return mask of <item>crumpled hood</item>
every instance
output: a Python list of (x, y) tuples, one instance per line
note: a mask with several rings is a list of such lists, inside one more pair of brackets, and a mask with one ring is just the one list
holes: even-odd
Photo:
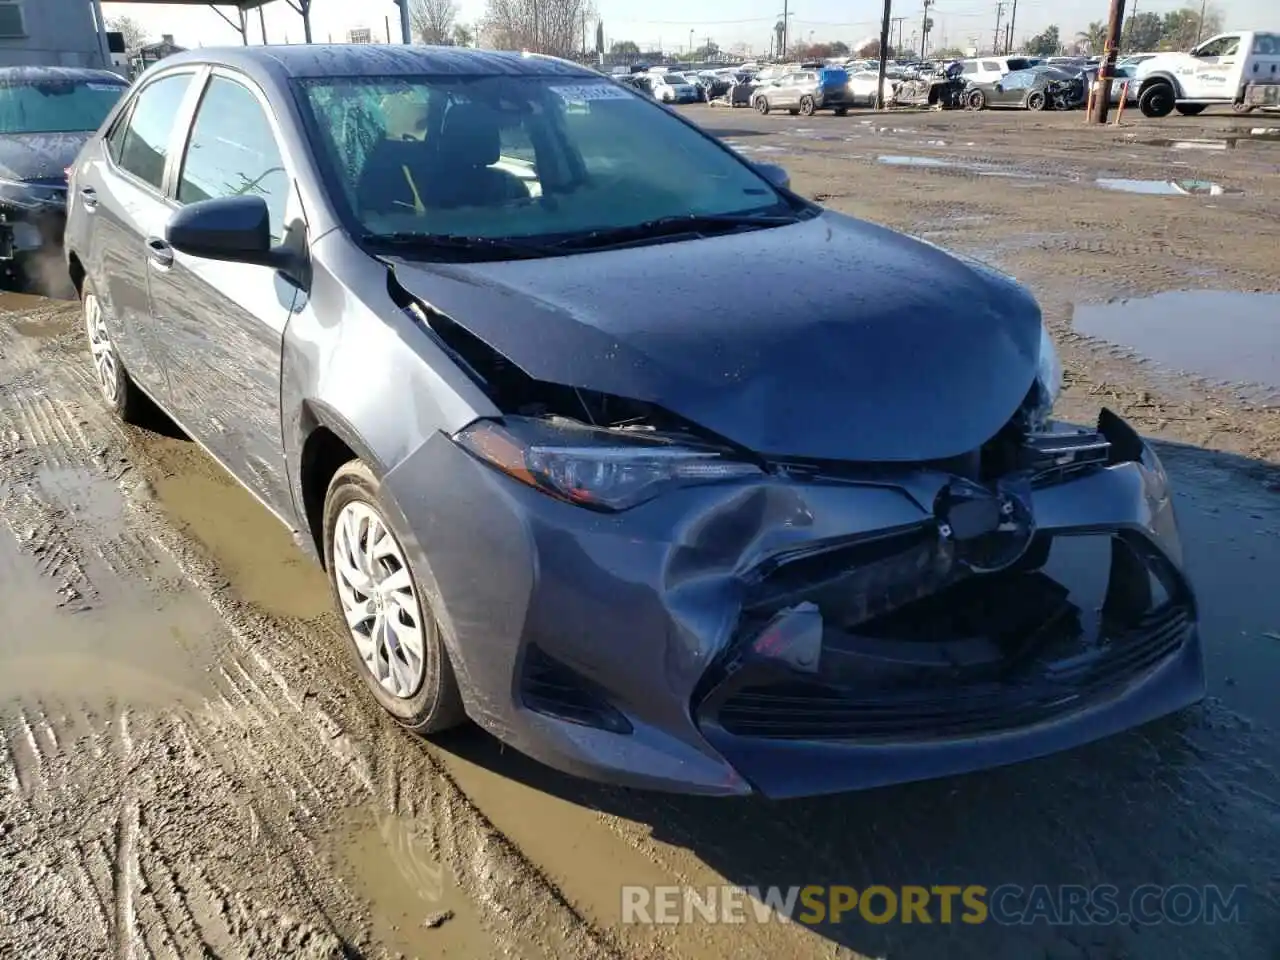
[(81, 148), (91, 135), (91, 131), (81, 132), (0, 135), (0, 177), (12, 180), (62, 180), (66, 168), (74, 161)]
[(1022, 288), (984, 267), (880, 227), (828, 212), (795, 225), (699, 240), (515, 262), (440, 265), (394, 260), (397, 278), (408, 290), (484, 341), (534, 378), (652, 402), (762, 455), (829, 460), (902, 461), (943, 458), (969, 452), (993, 436), (1017, 409), (1035, 379), (1041, 321), (1038, 306)]

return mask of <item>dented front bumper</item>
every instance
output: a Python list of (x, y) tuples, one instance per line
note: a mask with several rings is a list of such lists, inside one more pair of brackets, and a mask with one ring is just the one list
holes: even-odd
[[(481, 465), (444, 436), (435, 436), (385, 476), (383, 486), (435, 609), (472, 719), (519, 750), (562, 770), (626, 785), (694, 793), (792, 796), (857, 789), (973, 770), (1051, 753), (1129, 728), (1191, 704), (1205, 692), (1194, 600), (1187, 582), (1165, 473), (1151, 449), (1114, 416), (1108, 423), (1112, 462), (1046, 479), (1022, 494), (1036, 533), (1031, 545), (984, 574), (956, 561), (955, 546), (939, 535), (939, 496), (951, 477), (923, 469), (864, 483), (773, 475), (760, 482), (679, 490), (621, 514), (600, 514), (555, 500)], [(1054, 566), (1069, 567), (1081, 584), (1061, 583)], [(1093, 560), (1078, 548), (1087, 542), (1106, 550)]]

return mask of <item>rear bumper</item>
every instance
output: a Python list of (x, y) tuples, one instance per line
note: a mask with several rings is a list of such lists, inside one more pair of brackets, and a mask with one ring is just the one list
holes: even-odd
[[(775, 798), (846, 791), (970, 771), (1040, 756), (1104, 737), (1192, 704), (1205, 694), (1194, 599), (1182, 571), (1181, 551), (1165, 474), (1153, 452), (1115, 420), (1127, 457), (1031, 491), (1029, 502), (1038, 537), (1048, 538), (1050, 560), (988, 576), (1025, 578), (997, 584), (996, 597), (1029, 595), (1033, 579), (1054, 622), (1034, 623), (1035, 604), (1016, 612), (1032, 625), (1010, 635), (1017, 651), (993, 641), (995, 621), (965, 631), (928, 627), (921, 604), (935, 601), (954, 584), (935, 583), (910, 549), (881, 551), (888, 565), (863, 558), (832, 580), (815, 575), (783, 609), (760, 613), (800, 560), (903, 538), (919, 545), (938, 540), (937, 497), (948, 478), (922, 471), (895, 483), (797, 482), (779, 476), (744, 485), (685, 489), (617, 515), (602, 515), (551, 499), (480, 464), (441, 435), (432, 438), (384, 478), (383, 487), (440, 623), (470, 716), (500, 739), (555, 768), (628, 786), (718, 795), (760, 792)], [(1164, 602), (1138, 612), (1128, 587), (1109, 600), (1107, 570), (1077, 563), (1086, 584), (1068, 598), (1045, 583), (1059, 541), (1071, 547), (1088, 539), (1128, 556), (1118, 567), (1126, 584), (1142, 569), (1153, 575)], [(791, 649), (761, 642), (778, 617), (817, 610), (820, 641), (812, 662), (800, 663)], [(918, 634), (906, 639), (890, 613), (840, 619), (850, 606), (889, 598), (905, 611)], [(1109, 604), (1128, 619), (1100, 622), (1095, 608)]]
[(1251, 106), (1265, 106), (1280, 107), (1280, 83), (1252, 83), (1246, 86), (1244, 96), (1244, 104)]

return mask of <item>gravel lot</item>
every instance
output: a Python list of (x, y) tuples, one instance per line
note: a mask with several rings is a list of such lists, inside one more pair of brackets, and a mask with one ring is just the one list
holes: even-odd
[[(1068, 380), (1060, 412), (1085, 421), (1108, 405), (1157, 439), (1177, 488), (1184, 538), (1201, 601), (1212, 696), (1201, 708), (1076, 752), (993, 772), (843, 797), (778, 804), (697, 800), (609, 789), (551, 774), (472, 729), (426, 745), (386, 721), (347, 669), (323, 576), (296, 551), (287, 533), (170, 424), (122, 429), (105, 414), (94, 390), (75, 305), (10, 294), (0, 300), (0, 779), (0, 957), (606, 957), (1176, 958), (1258, 960), (1280, 956), (1280, 704), (1275, 695), (1280, 662), (1280, 372), (1278, 310), (1258, 292), (1280, 290), (1275, 238), (1280, 232), (1280, 139), (1252, 133), (1280, 121), (1222, 114), (1090, 129), (1081, 115), (919, 112), (802, 118), (696, 106), (681, 111), (753, 158), (785, 164), (799, 193), (1008, 269), (1033, 289), (1059, 342)], [(1184, 884), (1247, 888), (1239, 922), (1219, 926), (871, 924), (622, 925), (622, 884), (745, 884)], [(1195, 289), (1201, 295), (1156, 301), (1165, 334), (1135, 324), (1144, 297)], [(1170, 190), (1169, 181), (1204, 181), (1167, 195), (1112, 189)]]

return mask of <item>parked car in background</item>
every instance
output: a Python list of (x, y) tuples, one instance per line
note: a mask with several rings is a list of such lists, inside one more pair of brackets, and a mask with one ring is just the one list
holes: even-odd
[(33, 269), (32, 258), (53, 252), (52, 264), (59, 264), (67, 202), (67, 168), (91, 134), (101, 125), (129, 84), (115, 73), (90, 69), (43, 67), (0, 67), (0, 263), (20, 287), (38, 281), (47, 286), (43, 271)]
[(1049, 109), (1068, 109), (1081, 105), (1085, 99), (1085, 87), (1083, 77), (1051, 68), (1035, 67), (1010, 73), (996, 81), (970, 83), (964, 94), (965, 105), (974, 110), (993, 108), (1014, 108), (1038, 111)]
[[(1137, 78), (1137, 64), (1117, 64), (1112, 82), (1109, 101), (1111, 105), (1118, 105), (1124, 96), (1126, 104), (1137, 104), (1139, 96), (1140, 84)], [(1100, 73), (1100, 67), (1088, 67), (1079, 72), (1084, 85), (1086, 98), (1089, 90), (1093, 88), (1097, 81)]]
[(654, 97), (663, 103), (688, 103), (697, 102), (700, 98), (699, 88), (679, 73), (650, 73), (651, 92)]
[(759, 86), (752, 94), (752, 104), (759, 113), (766, 114), (778, 108), (793, 114), (809, 116), (820, 110), (832, 110), (838, 115), (845, 115), (856, 103), (850, 88), (849, 75), (843, 68), (822, 68), (800, 69)]
[[(878, 72), (861, 71), (849, 74), (849, 91), (855, 105), (867, 107), (871, 107), (875, 105), (877, 87), (880, 83)], [(883, 96), (883, 101), (886, 105), (892, 101), (896, 87), (894, 80), (886, 76), (881, 89)]]
[(1015, 56), (993, 56), (961, 60), (962, 72), (965, 79), (974, 83), (991, 83), (997, 81), (1003, 76), (1011, 72), (1024, 70), (1042, 63), (1042, 58)]

